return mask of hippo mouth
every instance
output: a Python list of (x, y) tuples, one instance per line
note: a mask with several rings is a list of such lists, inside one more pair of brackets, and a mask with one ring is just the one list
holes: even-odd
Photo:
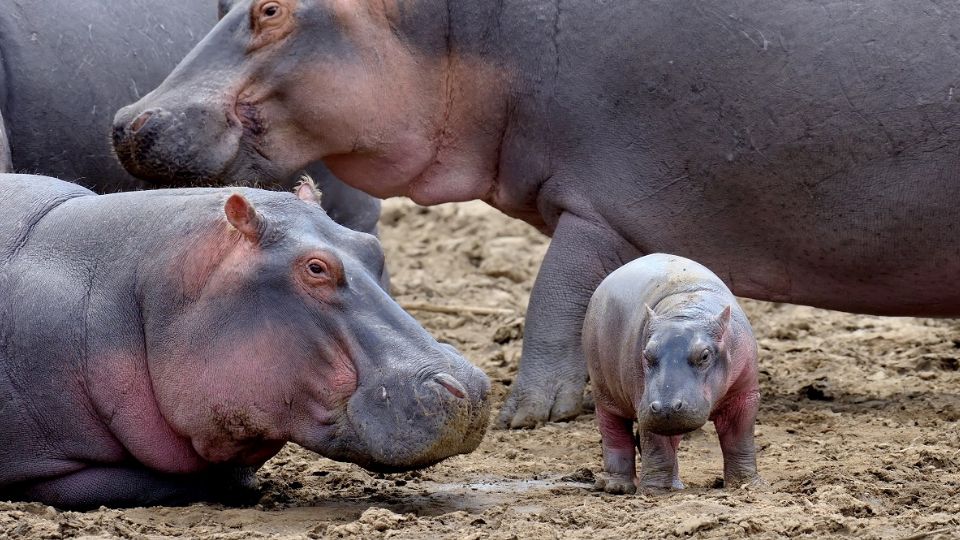
[[(397, 473), (428, 467), (455, 455), (469, 453), (478, 447), (486, 431), (490, 413), (489, 384), (486, 380), (464, 384), (447, 374), (431, 378), (417, 387), (420, 393), (415, 393), (406, 403), (412, 408), (397, 410), (389, 404), (391, 398), (384, 387), (360, 389), (352, 396), (344, 416), (345, 422), (353, 432), (361, 452), (354, 451), (342, 457), (372, 472), (385, 473)], [(376, 399), (383, 397), (386, 392), (387, 396), (379, 405), (386, 405), (378, 408)]]
[(638, 419), (638, 425), (641, 430), (646, 431), (662, 436), (677, 436), (692, 432), (704, 426), (707, 420), (706, 418), (688, 417), (668, 419), (658, 419), (650, 417), (642, 417)]

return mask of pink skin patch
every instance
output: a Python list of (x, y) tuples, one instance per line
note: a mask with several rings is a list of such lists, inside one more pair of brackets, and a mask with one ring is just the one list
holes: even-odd
[[(185, 306), (163, 330), (164, 346), (150, 359), (159, 408), (172, 427), (164, 437), (172, 437), (189, 448), (196, 461), (258, 465), (276, 453), (285, 441), (303, 439), (303, 435), (340, 422), (345, 405), (357, 388), (357, 373), (349, 351), (357, 350), (341, 332), (326, 333), (310, 321), (286, 320), (282, 311), (270, 316), (257, 305), (257, 295), (244, 291), (254, 280), (263, 253), (256, 237), (229, 224), (225, 216), (182, 248), (182, 254), (167, 267), (174, 288), (181, 288)], [(323, 305), (321, 297), (336, 288), (335, 279), (323, 287), (303, 288), (299, 261), (290, 261), (291, 280), (302, 285), (291, 290), (303, 293), (289, 297), (289, 301)], [(232, 205), (246, 211), (233, 213), (259, 220), (251, 204), (248, 208), (234, 196)], [(205, 339), (196, 339), (197, 329), (222, 327), (224, 332), (207, 332)], [(247, 298), (230, 307), (224, 307), (224, 299)], [(237, 314), (212, 312), (235, 309)], [(331, 274), (336, 265), (329, 261)], [(237, 224), (244, 220), (233, 216)]]
[(122, 352), (105, 353), (95, 362), (90, 362), (87, 374), (87, 387), (98, 411), (113, 435), (133, 457), (150, 468), (167, 473), (188, 473), (203, 470), (208, 465), (194, 450), (189, 440), (175, 432), (158, 408), (147, 365), (142, 355)]

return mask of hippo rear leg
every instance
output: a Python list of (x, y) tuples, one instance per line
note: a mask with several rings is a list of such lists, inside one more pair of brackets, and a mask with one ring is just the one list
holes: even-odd
[(12, 164), (11, 152), (5, 126), (3, 119), (2, 111), (0, 111), (0, 173), (12, 172), (13, 169)]
[(755, 390), (735, 397), (716, 412), (713, 419), (719, 438), (724, 460), (724, 487), (734, 488), (746, 485), (765, 485), (757, 471), (754, 432), (755, 421), (759, 405), (759, 392)]
[(604, 472), (598, 475), (596, 481), (596, 489), (601, 490), (614, 494), (631, 494), (636, 492), (636, 470), (635, 466), (636, 448), (636, 441), (633, 434), (633, 419), (625, 418), (610, 411), (598, 404), (595, 411), (602, 441), (602, 448), (604, 467)]
[(639, 480), (640, 487), (655, 490), (684, 489), (684, 485), (679, 478), (679, 467), (677, 457), (677, 452), (682, 436), (664, 436), (641, 430), (640, 435), (641, 470)]
[(13, 493), (3, 494), (11, 498), (42, 502), (62, 509), (85, 510), (101, 506), (122, 507), (156, 505), (183, 505), (201, 501), (218, 502), (229, 504), (254, 504), (259, 497), (253, 468), (216, 468), (204, 473), (185, 475), (163, 474), (145, 468), (139, 465), (131, 465), (126, 467), (89, 467), (68, 475), (22, 487)]
[(532, 427), (545, 421), (562, 421), (574, 418), (580, 413), (587, 376), (586, 362), (582, 351), (581, 334), (588, 303), (597, 286), (611, 272), (640, 254), (614, 232), (596, 222), (565, 212), (560, 217), (534, 286), (529, 303), (519, 374), (498, 418), (497, 428), (517, 428)]

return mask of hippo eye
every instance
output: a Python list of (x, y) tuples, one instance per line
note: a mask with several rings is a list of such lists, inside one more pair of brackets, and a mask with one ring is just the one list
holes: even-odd
[(711, 353), (709, 349), (704, 349), (701, 353), (699, 357), (697, 362), (699, 366), (706, 366), (710, 361), (711, 357)]
[(310, 275), (315, 278), (323, 278), (328, 277), (328, 273), (329, 274), (327, 265), (325, 262), (318, 259), (311, 259), (307, 264), (307, 269)]
[(280, 13), (281, 7), (278, 3), (274, 2), (264, 4), (261, 8), (261, 17), (264, 19), (268, 19), (272, 18), (276, 16)]
[(646, 352), (642, 355), (648, 367), (653, 368), (658, 364), (658, 360), (654, 356)]

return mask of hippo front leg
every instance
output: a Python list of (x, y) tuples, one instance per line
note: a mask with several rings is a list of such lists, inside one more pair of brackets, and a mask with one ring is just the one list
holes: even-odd
[(205, 473), (188, 475), (163, 474), (135, 465), (125, 467), (105, 466), (86, 468), (71, 474), (25, 486), (12, 493), (4, 493), (8, 498), (42, 502), (62, 509), (85, 510), (101, 506), (124, 507), (154, 505), (182, 505), (202, 501), (236, 504), (253, 504), (259, 499), (254, 468), (223, 467), (215, 468)]
[(682, 435), (670, 436), (657, 435), (648, 431), (640, 431), (641, 470), (639, 480), (640, 488), (658, 490), (681, 489), (685, 487), (679, 477), (679, 467), (677, 457), (677, 451)]
[(754, 427), (759, 404), (759, 391), (753, 391), (742, 395), (736, 396), (716, 413), (713, 419), (719, 438), (724, 461), (724, 487), (735, 488), (745, 485), (761, 485), (765, 483), (757, 473)]
[(633, 434), (633, 420), (619, 415), (598, 404), (596, 410), (597, 423), (601, 434), (604, 472), (597, 476), (595, 488), (614, 494), (631, 494), (636, 492), (636, 470), (635, 466), (636, 450), (636, 441)]
[(560, 218), (533, 288), (527, 311), (522, 354), (518, 376), (496, 422), (499, 428), (518, 428), (531, 427), (546, 421), (560, 421), (572, 419), (580, 413), (587, 374), (581, 343), (582, 327), (588, 303), (595, 289), (607, 274), (638, 255), (637, 251), (609, 228), (570, 213), (563, 213)]

